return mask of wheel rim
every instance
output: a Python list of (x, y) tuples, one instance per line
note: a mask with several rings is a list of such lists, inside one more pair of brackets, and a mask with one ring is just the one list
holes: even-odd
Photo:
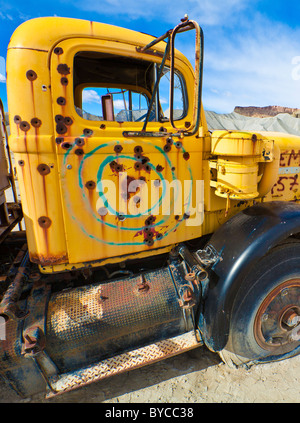
[(254, 325), (254, 335), (257, 342), (263, 350), (272, 351), (279, 349), (281, 353), (291, 352), (300, 341), (300, 279), (291, 279), (279, 285), (267, 295), (260, 306), (255, 318)]

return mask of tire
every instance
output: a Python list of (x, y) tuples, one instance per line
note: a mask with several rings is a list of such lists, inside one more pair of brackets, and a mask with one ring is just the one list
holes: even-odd
[(247, 363), (272, 362), (295, 356), (300, 353), (300, 244), (298, 240), (289, 239), (273, 249), (261, 259), (257, 263), (241, 284), (234, 303), (230, 325), (228, 342), (224, 350), (219, 353), (223, 361), (229, 365), (239, 366)]

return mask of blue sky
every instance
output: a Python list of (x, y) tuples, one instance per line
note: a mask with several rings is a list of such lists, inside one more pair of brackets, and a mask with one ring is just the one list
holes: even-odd
[[(278, 0), (191, 0), (180, 1), (142, 0), (53, 0), (49, 1), (17, 0), (9, 2), (0, 0), (0, 95), (6, 108), (5, 60), (7, 47), (11, 35), (16, 27), (27, 19), (44, 16), (58, 16), (80, 18), (118, 25), (158, 36), (177, 24), (186, 12), (191, 19), (197, 20), (204, 30), (205, 46), (203, 100), (205, 109), (223, 113), (231, 113), (235, 106), (261, 106), (276, 105), (300, 108), (300, 2), (295, 0), (288, 1)], [(192, 60), (193, 56), (193, 44), (188, 38), (178, 37), (177, 48)]]

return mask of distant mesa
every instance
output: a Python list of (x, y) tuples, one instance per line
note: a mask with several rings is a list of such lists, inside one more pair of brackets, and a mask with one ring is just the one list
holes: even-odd
[(272, 106), (260, 107), (252, 106), (246, 107), (236, 106), (234, 110), (236, 113), (249, 117), (261, 117), (259, 118), (272, 117), (279, 115), (277, 114), (285, 113), (289, 114), (295, 117), (300, 118), (300, 109), (278, 106)]

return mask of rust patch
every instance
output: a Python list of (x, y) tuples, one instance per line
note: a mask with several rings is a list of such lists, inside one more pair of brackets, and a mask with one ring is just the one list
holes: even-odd
[(70, 74), (70, 67), (66, 64), (60, 64), (57, 66), (57, 70), (60, 74), (64, 75), (66, 75)]
[(50, 218), (46, 216), (42, 216), (38, 218), (38, 223), (43, 229), (47, 229), (51, 226), (52, 222)]
[(33, 81), (37, 79), (37, 76), (36, 72), (32, 70), (28, 70), (26, 73), (26, 76), (28, 80)]
[(37, 168), (38, 172), (42, 175), (46, 175), (50, 173), (50, 167), (46, 164), (39, 164)]
[(50, 255), (45, 256), (41, 254), (31, 254), (30, 252), (29, 257), (31, 262), (34, 263), (46, 266), (49, 265), (64, 263), (68, 262), (68, 257), (66, 254)]

